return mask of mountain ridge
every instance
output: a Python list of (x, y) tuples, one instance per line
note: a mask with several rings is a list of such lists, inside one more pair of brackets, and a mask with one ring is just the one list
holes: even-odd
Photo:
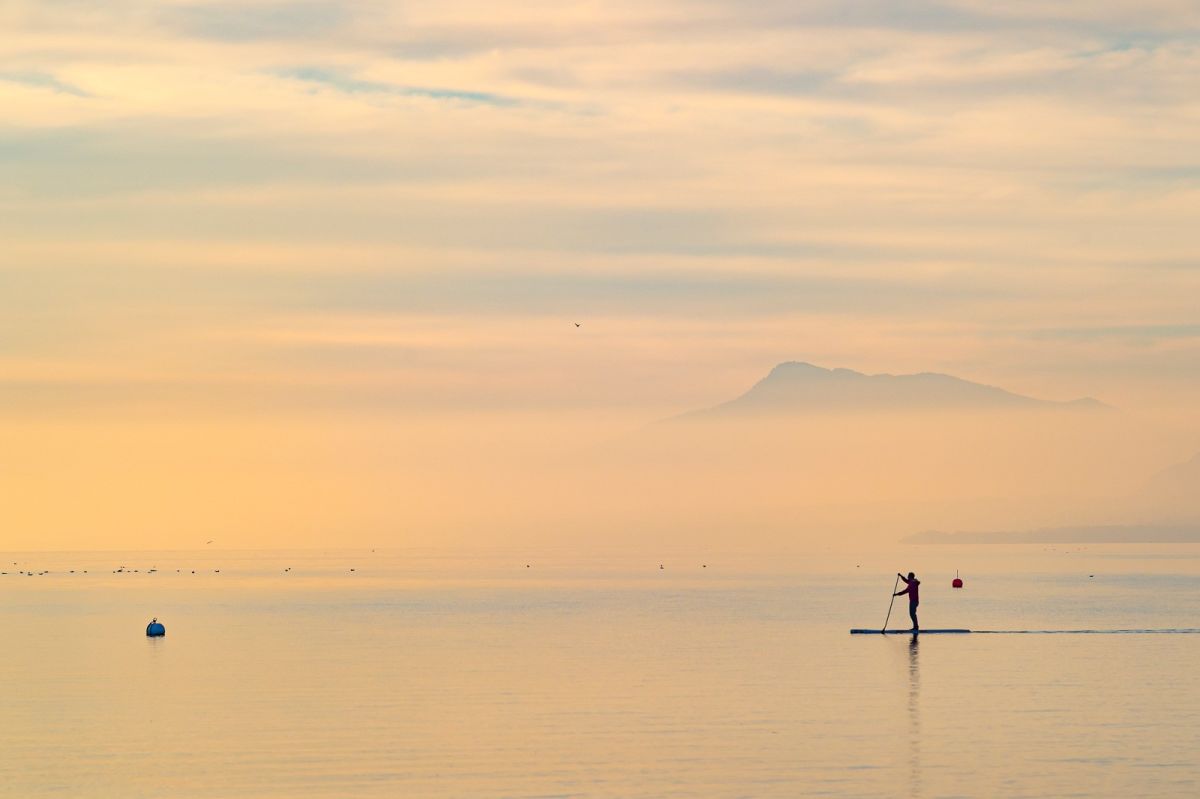
[(1110, 409), (1108, 405), (1090, 397), (1066, 401), (1043, 400), (1014, 393), (1002, 388), (974, 382), (943, 373), (929, 372), (896, 375), (887, 373), (868, 374), (845, 368), (830, 369), (799, 361), (788, 361), (779, 364), (741, 396), (715, 406), (686, 413), (675, 419), (832, 410), (908, 410), (1052, 408), (1084, 410)]

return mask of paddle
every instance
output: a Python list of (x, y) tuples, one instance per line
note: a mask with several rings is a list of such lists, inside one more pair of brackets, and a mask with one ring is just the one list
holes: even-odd
[(895, 582), (891, 599), (889, 603), (889, 608), (885, 622), (880, 632), (882, 634), (886, 634), (887, 628), (887, 624), (890, 619), (890, 614), (893, 606), (896, 593), (896, 589), (900, 578), (898, 573)]

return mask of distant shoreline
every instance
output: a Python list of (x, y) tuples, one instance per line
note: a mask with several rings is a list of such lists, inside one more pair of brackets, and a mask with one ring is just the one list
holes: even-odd
[(1135, 544), (1200, 543), (1200, 523), (1188, 525), (1118, 525), (1047, 528), (1023, 531), (963, 531), (955, 532), (925, 531), (909, 535), (901, 540), (905, 543), (928, 544), (1022, 544), (1026, 543), (1067, 544), (1083, 543), (1110, 544), (1122, 543)]

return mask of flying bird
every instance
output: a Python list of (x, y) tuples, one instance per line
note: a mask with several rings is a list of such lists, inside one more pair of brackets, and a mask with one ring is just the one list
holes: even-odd
[(574, 323), (576, 328), (577, 328), (581, 327), (581, 324), (577, 322), (575, 323)]

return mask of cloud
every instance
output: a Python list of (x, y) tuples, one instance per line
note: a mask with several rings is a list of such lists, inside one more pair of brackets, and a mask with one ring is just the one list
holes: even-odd
[[(512, 320), (582, 312), (617, 320), (704, 323), (713, 335), (758, 318), (765, 326), (726, 349), (691, 328), (676, 355), (698, 373), (670, 372), (679, 385), (706, 383), (699, 372), (736, 373), (746, 360), (804, 358), (876, 371), (962, 368), (983, 362), (1032, 395), (1102, 394), (1126, 408), (1127, 396), (1089, 383), (1111, 370), (1140, 385), (1179, 381), (1188, 361), (1200, 198), (1195, 147), (1196, 14), (1184, 3), (1157, 2), (1133, 13), (1125, 3), (1034, 4), (837, 2), (622, 0), (601, 4), (446, 2), (186, 2), (157, 7), (116, 0), (110, 4), (20, 2), (5, 19), (14, 46), (0, 65), (7, 126), (0, 139), (3, 306), (23, 334), (6, 340), (11, 357), (94, 353), (88, 342), (128, 343), (173, 313), (211, 331), (297, 313), (421, 319), (426, 314)], [(296, 356), (294, 366), (318, 376), (331, 360)], [(511, 369), (535, 369), (518, 346)], [(187, 360), (177, 340), (158, 357)], [(634, 362), (637, 346), (623, 341), (620, 357)]]
[(29, 87), (49, 90), (53, 92), (84, 98), (93, 96), (80, 88), (57, 78), (53, 75), (39, 72), (12, 72), (0, 71), (0, 81), (7, 82)]
[(1058, 328), (1035, 331), (1031, 334), (1034, 338), (1051, 340), (1055, 339), (1086, 340), (1122, 339), (1133, 342), (1139, 341), (1149, 343), (1167, 340), (1181, 340), (1200, 339), (1200, 324), (1124, 324), (1120, 325), (1089, 327)]
[(230, 42), (250, 42), (264, 40), (310, 39), (331, 34), (349, 18), (348, 3), (332, 0), (289, 0), (270, 2), (250, 0), (243, 2), (192, 3), (174, 6), (161, 13), (164, 21), (187, 35)]
[(280, 76), (303, 82), (325, 86), (349, 94), (386, 94), (411, 97), (422, 97), (440, 100), (447, 100), (498, 106), (511, 106), (519, 104), (517, 99), (484, 92), (399, 85), (377, 81), (358, 79), (335, 70), (316, 67), (297, 67), (277, 71)]

